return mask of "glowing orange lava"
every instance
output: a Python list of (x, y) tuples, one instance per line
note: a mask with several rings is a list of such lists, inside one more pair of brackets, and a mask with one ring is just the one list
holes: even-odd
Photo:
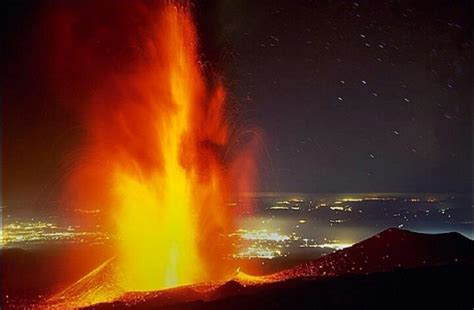
[[(80, 196), (79, 203), (103, 209), (109, 214), (117, 236), (117, 255), (108, 271), (107, 279), (113, 279), (121, 291), (146, 291), (221, 279), (232, 269), (226, 259), (231, 249), (226, 236), (232, 228), (231, 217), (227, 206), (230, 180), (223, 152), (228, 142), (228, 127), (224, 113), (225, 91), (218, 78), (211, 81), (203, 76), (197, 53), (197, 36), (189, 8), (168, 4), (161, 8), (146, 31), (136, 34), (142, 38), (141, 53), (132, 72), (112, 77), (95, 95), (86, 113), (85, 121), (88, 136), (80, 165), (73, 171), (69, 188)], [(88, 295), (91, 303), (113, 299), (113, 294)]]
[[(158, 64), (153, 64), (146, 69), (140, 83), (143, 88), (145, 105), (138, 111), (124, 111), (136, 115), (131, 120), (124, 114), (122, 120), (125, 130), (134, 135), (133, 131), (140, 122), (151, 122), (151, 139), (136, 139), (137, 147), (161, 159), (159, 165), (148, 167), (143, 172), (136, 157), (117, 158), (113, 173), (112, 188), (115, 199), (120, 255), (120, 265), (125, 275), (123, 286), (126, 290), (150, 290), (207, 280), (212, 272), (201, 253), (212, 235), (201, 235), (201, 224), (217, 232), (228, 225), (224, 207), (227, 188), (217, 149), (227, 142), (227, 129), (223, 116), (224, 91), (220, 85), (210, 94), (201, 75), (196, 54), (196, 35), (189, 13), (169, 5), (164, 10), (156, 31), (159, 36), (157, 45), (151, 47), (151, 53), (156, 53)], [(209, 214), (205, 223), (201, 223), (205, 214)], [(136, 109), (132, 104), (126, 108)]]

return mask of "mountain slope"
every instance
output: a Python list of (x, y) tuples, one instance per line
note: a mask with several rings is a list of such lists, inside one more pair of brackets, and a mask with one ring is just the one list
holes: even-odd
[(429, 234), (419, 233), (394, 228), (390, 228), (370, 238), (356, 244), (351, 247), (329, 254), (318, 259), (269, 276), (266, 278), (277, 280), (300, 277), (337, 276), (345, 274), (367, 274), (375, 272), (382, 272), (391, 271), (397, 268), (410, 268), (448, 264), (459, 262), (472, 262), (474, 258), (474, 242), (458, 233)]
[[(114, 302), (93, 306), (92, 309), (106, 309), (110, 307), (147, 309), (151, 308), (170, 307), (170, 309), (219, 309), (225, 304), (227, 308), (237, 309), (241, 306), (255, 306), (278, 300), (283, 309), (291, 309), (290, 305), (281, 300), (282, 296), (294, 298), (293, 302), (299, 302), (297, 298), (311, 298), (310, 294), (315, 288), (320, 294), (332, 296), (334, 303), (350, 290), (351, 294), (346, 306), (351, 308), (351, 301), (362, 303), (361, 298), (370, 294), (370, 286), (377, 291), (384, 287), (397, 290), (404, 281), (411, 281), (410, 285), (403, 287), (403, 295), (399, 298), (413, 298), (407, 289), (415, 284), (424, 285), (423, 290), (444, 290), (454, 297), (459, 290), (459, 297), (465, 303), (470, 301), (466, 297), (464, 282), (471, 277), (474, 264), (474, 242), (457, 233), (435, 234), (425, 234), (396, 229), (388, 229), (349, 248), (341, 250), (287, 270), (263, 277), (253, 277), (241, 273), (225, 284), (219, 283), (191, 286), (156, 292), (133, 292), (125, 293)], [(351, 286), (354, 281), (368, 286), (360, 288), (360, 297), (357, 289)], [(383, 290), (376, 294), (384, 295)], [(387, 296), (391, 293), (385, 292)]]

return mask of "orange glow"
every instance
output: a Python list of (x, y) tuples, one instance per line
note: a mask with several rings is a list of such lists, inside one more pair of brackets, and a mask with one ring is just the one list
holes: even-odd
[[(144, 148), (150, 148), (152, 152), (162, 158), (161, 167), (150, 167), (149, 171), (143, 172), (118, 161), (114, 171), (112, 185), (116, 199), (118, 236), (120, 240), (120, 265), (126, 276), (123, 284), (124, 290), (153, 290), (205, 280), (210, 272), (200, 256), (199, 223), (200, 212), (212, 212), (212, 208), (224, 208), (225, 182), (221, 172), (222, 168), (214, 151), (206, 150), (202, 143), (207, 142), (217, 146), (226, 144), (227, 130), (222, 118), (224, 94), (222, 88), (218, 87), (209, 103), (204, 101), (208, 96), (197, 62), (196, 51), (196, 36), (189, 14), (170, 5), (164, 10), (160, 25), (157, 29), (165, 44), (158, 47), (162, 49), (159, 56), (166, 57), (166, 68), (151, 68), (145, 77), (155, 83), (169, 86), (162, 88), (165, 92), (150, 85), (147, 102), (151, 111), (143, 110), (143, 113), (156, 113), (151, 116), (155, 131), (153, 139), (142, 141)], [(207, 225), (223, 225), (222, 219), (212, 217), (213, 222)], [(168, 111), (152, 111), (165, 104)]]
[[(225, 236), (233, 229), (230, 212), (226, 205), (229, 200), (230, 168), (224, 161), (224, 150), (228, 142), (229, 132), (224, 111), (226, 93), (218, 78), (210, 81), (203, 76), (197, 54), (197, 36), (189, 8), (166, 4), (151, 20), (150, 29), (136, 35), (143, 39), (140, 58), (132, 72), (113, 76), (96, 91), (85, 113), (87, 139), (80, 163), (71, 175), (68, 193), (72, 193), (77, 207), (103, 208), (110, 217), (110, 222), (117, 235), (117, 255), (108, 273), (118, 273), (102, 278), (118, 280), (118, 292), (155, 290), (200, 282), (222, 280), (234, 268), (229, 262), (231, 247)], [(87, 297), (88, 301), (76, 302), (81, 305), (111, 300), (115, 297), (108, 292), (103, 299), (99, 296)]]

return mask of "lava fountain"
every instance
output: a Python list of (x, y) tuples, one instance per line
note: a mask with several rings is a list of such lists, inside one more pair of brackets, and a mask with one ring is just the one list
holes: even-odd
[[(117, 231), (120, 250), (120, 265), (125, 275), (124, 288), (128, 290), (150, 290), (207, 280), (213, 271), (204, 251), (216, 234), (222, 233), (230, 226), (224, 207), (227, 189), (227, 182), (220, 152), (227, 141), (227, 127), (223, 113), (225, 94), (221, 85), (217, 84), (214, 89), (208, 90), (201, 74), (196, 53), (196, 33), (188, 10), (167, 6), (163, 10), (156, 32), (156, 42), (150, 42), (150, 55), (156, 62), (146, 69), (136, 86), (143, 97), (141, 107), (133, 103), (125, 103), (122, 110), (117, 110), (116, 120), (122, 136), (118, 142), (124, 153), (112, 158), (115, 162), (111, 175), (112, 195), (115, 199)], [(142, 164), (140, 155), (153, 162), (146, 165)], [(145, 127), (145, 139), (142, 134), (143, 122), (149, 122)], [(131, 146), (140, 154), (130, 152)]]
[[(230, 166), (223, 158), (229, 138), (229, 127), (225, 114), (226, 92), (219, 78), (206, 78), (199, 63), (196, 30), (188, 7), (169, 3), (160, 7), (154, 19), (140, 35), (139, 61), (135, 61), (132, 71), (108, 77), (106, 82), (97, 86), (83, 115), (87, 136), (78, 164), (71, 174), (68, 192), (75, 192), (78, 205), (96, 206), (105, 210), (116, 233), (117, 244), (113, 279), (119, 279), (117, 285), (124, 291), (147, 291), (221, 279), (233, 268), (228, 258), (232, 247), (226, 237), (232, 226), (232, 216), (228, 206), (231, 179)], [(105, 297), (95, 297), (94, 302), (107, 301)]]

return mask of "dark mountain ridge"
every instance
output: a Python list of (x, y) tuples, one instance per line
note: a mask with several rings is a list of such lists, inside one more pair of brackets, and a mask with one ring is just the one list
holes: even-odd
[[(190, 287), (177, 288), (172, 290), (153, 293), (126, 293), (127, 298), (113, 302), (88, 307), (88, 309), (128, 308), (149, 309), (290, 309), (298, 308), (305, 309), (395, 309), (395, 306), (407, 309), (429, 307), (438, 309), (449, 306), (450, 309), (473, 309), (468, 307), (474, 304), (470, 292), (473, 287), (474, 265), (474, 242), (458, 233), (426, 234), (391, 228), (350, 247), (280, 272), (262, 277), (260, 284), (249, 284), (241, 281), (239, 277), (213, 289), (199, 293), (190, 291)], [(186, 298), (180, 298), (180, 292), (186, 292)]]

